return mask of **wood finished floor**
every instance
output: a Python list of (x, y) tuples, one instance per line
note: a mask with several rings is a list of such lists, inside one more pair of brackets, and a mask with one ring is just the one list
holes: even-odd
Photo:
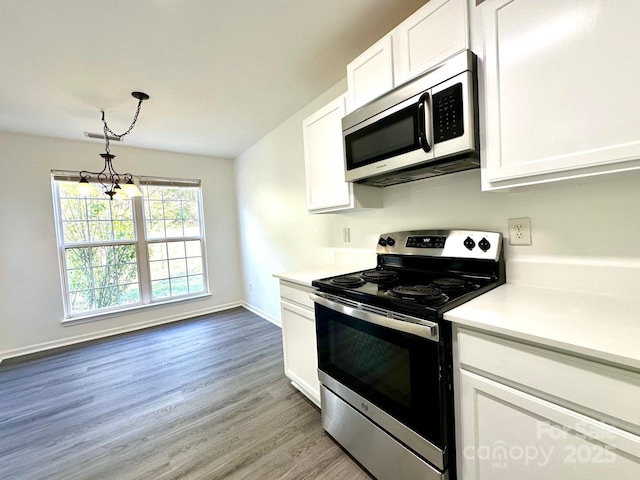
[(334, 479), (363, 480), (371, 478), (322, 431), (319, 411), (292, 388), (284, 375), (280, 329), (239, 307), (219, 314), (101, 340), (42, 356), (3, 361), (0, 365), (0, 478), (21, 480), (140, 479), (196, 479), (265, 480)]

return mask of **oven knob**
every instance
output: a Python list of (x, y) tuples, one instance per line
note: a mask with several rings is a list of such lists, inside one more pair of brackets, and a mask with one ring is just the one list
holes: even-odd
[(387, 237), (386, 242), (387, 245), (390, 246), (394, 246), (396, 242), (395, 241), (392, 237)]
[(475, 246), (476, 244), (474, 240), (470, 237), (469, 236), (464, 240), (463, 244), (468, 250), (472, 250)]
[(387, 245), (387, 240), (383, 239), (385, 238), (380, 238), (378, 242), (378, 246), (379, 245), (383, 247)]
[(491, 246), (490, 242), (485, 238), (483, 238), (478, 244), (479, 248), (484, 252), (485, 252), (489, 250)]

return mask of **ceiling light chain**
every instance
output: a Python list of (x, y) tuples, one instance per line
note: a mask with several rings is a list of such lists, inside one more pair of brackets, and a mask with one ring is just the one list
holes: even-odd
[[(79, 182), (81, 193), (85, 195), (90, 194), (91, 188), (89, 181), (90, 175), (94, 175), (104, 188), (104, 192), (112, 200), (117, 195), (124, 194), (123, 189), (127, 192), (125, 196), (140, 196), (141, 193), (133, 181), (133, 177), (130, 173), (118, 174), (113, 167), (112, 161), (116, 157), (110, 153), (109, 138), (109, 134), (117, 138), (121, 138), (130, 133), (137, 121), (143, 101), (149, 99), (148, 95), (142, 92), (132, 92), (132, 96), (138, 100), (137, 108), (131, 124), (127, 130), (121, 134), (117, 134), (108, 127), (105, 117), (105, 112), (101, 110), (105, 143), (105, 153), (99, 155), (104, 159), (104, 167), (100, 172), (82, 171), (79, 173), (81, 178)], [(122, 189), (120, 186), (121, 180), (126, 180)]]
[(105, 112), (101, 110), (102, 116), (102, 121), (104, 126), (103, 130), (104, 130), (105, 141), (106, 145), (105, 146), (107, 153), (109, 153), (109, 138), (108, 134), (110, 133), (113, 137), (117, 137), (119, 139), (127, 135), (133, 128), (137, 121), (138, 116), (140, 112), (142, 103), (145, 100), (149, 98), (148, 95), (144, 94), (141, 92), (131, 92), (134, 97), (139, 99), (136, 111), (133, 118), (132, 122), (130, 126), (125, 132), (121, 134), (117, 134), (110, 129), (107, 124), (105, 117)]

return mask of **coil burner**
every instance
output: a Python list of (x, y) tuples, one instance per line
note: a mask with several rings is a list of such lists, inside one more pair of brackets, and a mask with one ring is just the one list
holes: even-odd
[(424, 285), (415, 285), (413, 286), (401, 286), (395, 287), (386, 292), (389, 297), (432, 305), (437, 305), (445, 303), (448, 299), (447, 295), (443, 291), (438, 288)]
[(358, 276), (342, 276), (340, 277), (336, 277), (330, 280), (330, 283), (341, 287), (350, 288), (356, 287), (366, 284), (365, 280), (364, 280)]
[(473, 289), (473, 285), (466, 281), (458, 278), (450, 277), (445, 277), (443, 278), (438, 278), (433, 280), (432, 283), (434, 286), (444, 291), (455, 292), (465, 291)]
[(361, 273), (360, 276), (365, 281), (373, 283), (388, 283), (397, 280), (397, 275), (395, 272), (387, 270), (370, 270)]

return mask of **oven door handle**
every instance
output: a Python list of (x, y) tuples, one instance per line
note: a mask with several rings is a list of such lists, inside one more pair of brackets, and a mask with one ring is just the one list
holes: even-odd
[(387, 310), (348, 300), (349, 304), (340, 302), (339, 298), (332, 295), (325, 295), (321, 293), (310, 293), (310, 298), (316, 303), (342, 314), (360, 319), (367, 322), (398, 331), (419, 336), (423, 338), (437, 342), (439, 341), (439, 327), (437, 323)]

